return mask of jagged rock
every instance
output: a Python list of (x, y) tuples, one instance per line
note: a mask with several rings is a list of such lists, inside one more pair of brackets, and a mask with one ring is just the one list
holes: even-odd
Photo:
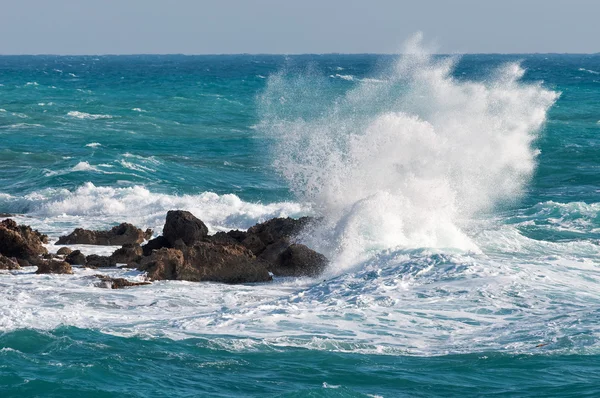
[(241, 243), (247, 236), (247, 232), (245, 231), (235, 230), (231, 230), (226, 233), (229, 237), (230, 237), (237, 241), (239, 243)]
[(280, 254), (275, 262), (271, 263), (269, 270), (276, 276), (295, 276), (293, 277), (307, 276), (314, 277), (322, 273), (328, 264), (327, 258), (302, 244), (292, 244)]
[(143, 258), (138, 269), (138, 270), (147, 272), (147, 276), (152, 280), (173, 280), (177, 279), (177, 270), (183, 266), (184, 260), (183, 254), (179, 249), (165, 248), (161, 248), (152, 252), (150, 256)]
[(102, 256), (94, 254), (86, 256), (86, 264), (85, 262), (86, 267), (95, 268), (104, 268), (111, 267), (110, 257), (106, 256)]
[(63, 255), (67, 256), (72, 253), (72, 250), (70, 248), (66, 247), (62, 247), (56, 251), (58, 255)]
[(142, 247), (138, 244), (127, 244), (116, 250), (110, 257), (110, 266), (116, 266), (116, 264), (130, 264), (139, 262), (141, 260), (143, 253)]
[(158, 236), (157, 238), (149, 240), (147, 244), (142, 246), (143, 256), (149, 256), (151, 255), (153, 250), (155, 250), (163, 248), (170, 248), (171, 246), (169, 242), (166, 238), (162, 236)]
[(147, 272), (150, 279), (155, 280), (167, 279), (193, 281), (209, 281), (227, 283), (241, 283), (264, 282), (272, 279), (264, 263), (256, 259), (252, 252), (240, 245), (226, 245), (209, 242), (197, 242), (192, 246), (180, 246), (182, 250), (178, 249), (162, 248), (153, 252), (151, 256), (144, 258), (138, 270)]
[(70, 264), (66, 262), (62, 261), (48, 260), (50, 261), (45, 261), (38, 264), (38, 268), (35, 274), (51, 274), (49, 273), (58, 274), (72, 274), (72, 268)]
[(249, 233), (246, 237), (241, 243), (247, 248), (253, 252), (253, 254), (257, 255), (261, 253), (266, 249), (266, 245), (257, 235)]
[(148, 241), (149, 240), (150, 240), (153, 234), (153, 230), (149, 228), (144, 232), (144, 240)]
[(238, 244), (241, 242), (236, 239), (232, 237), (229, 233), (221, 232), (217, 232), (217, 233), (213, 235), (208, 237), (209, 242), (224, 244)]
[(304, 227), (306, 227), (313, 219), (309, 217), (303, 217), (299, 219), (294, 219), (287, 217), (289, 218), (274, 218), (263, 223), (258, 224), (252, 227), (248, 231), (248, 233), (257, 235), (267, 246), (283, 238), (292, 237), (300, 233)]
[(126, 279), (122, 278), (113, 278), (103, 275), (94, 275), (99, 278), (100, 278), (101, 282), (95, 286), (105, 288), (117, 289), (121, 289), (126, 287), (146, 285), (152, 284), (149, 282), (132, 282)]
[(69, 235), (60, 237), (56, 245), (65, 244), (80, 244), (103, 245), (120, 245), (138, 243), (142, 243), (145, 239), (145, 233), (140, 229), (129, 223), (123, 223), (107, 231), (94, 231), (77, 228)]
[(75, 250), (68, 254), (65, 259), (66, 262), (72, 265), (86, 265), (86, 256), (79, 250)]
[(258, 257), (268, 263), (277, 264), (279, 260), (279, 256), (291, 245), (291, 241), (287, 238), (283, 238), (278, 241), (266, 247), (261, 253)]
[(47, 242), (47, 236), (40, 233), (36, 230), (32, 230), (30, 226), (18, 225), (13, 219), (7, 219), (0, 222), (0, 254), (8, 257), (12, 257), (29, 262), (36, 262), (40, 256), (48, 253), (46, 248), (41, 244)]
[(187, 211), (177, 210), (172, 210), (167, 213), (165, 225), (163, 229), (163, 236), (172, 246), (177, 240), (181, 239), (186, 245), (190, 245), (198, 241), (205, 239), (208, 235), (208, 229), (205, 224), (191, 213)]
[(227, 283), (243, 283), (264, 282), (272, 280), (272, 279), (264, 263), (256, 258), (250, 250), (240, 245), (227, 245), (217, 244), (210, 242), (197, 242), (192, 246), (187, 249), (184, 253), (185, 260), (184, 267), (177, 274), (177, 278), (181, 280), (196, 281), (209, 281)]
[(13, 270), (21, 268), (16, 260), (16, 259), (6, 257), (1, 254), (0, 255), (0, 270)]

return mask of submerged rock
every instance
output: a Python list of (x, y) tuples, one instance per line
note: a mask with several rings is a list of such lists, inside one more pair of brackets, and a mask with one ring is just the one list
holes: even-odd
[(96, 285), (97, 287), (115, 289), (121, 289), (127, 287), (146, 285), (150, 285), (150, 282), (133, 282), (123, 278), (114, 278), (103, 275), (94, 275), (101, 280), (99, 284)]
[(72, 268), (70, 264), (66, 262), (62, 261), (48, 260), (50, 261), (45, 261), (38, 264), (38, 268), (35, 274), (72, 274)]
[(65, 244), (79, 244), (102, 245), (120, 245), (137, 243), (139, 244), (143, 242), (148, 234), (147, 231), (145, 232), (131, 224), (127, 223), (123, 223), (107, 231), (95, 231), (79, 228), (75, 229), (70, 235), (60, 237), (56, 244), (56, 245)]

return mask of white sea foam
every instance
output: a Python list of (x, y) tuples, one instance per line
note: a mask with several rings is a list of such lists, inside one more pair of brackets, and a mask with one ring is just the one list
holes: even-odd
[(586, 72), (597, 75), (600, 74), (600, 72), (596, 71), (583, 68), (580, 68), (577, 70)]
[[(262, 127), (275, 141), (275, 167), (285, 177), (300, 200), (311, 204), (325, 219), (325, 228), (315, 241), (315, 246), (326, 240), (327, 245), (318, 248), (336, 259), (336, 267), (344, 268), (360, 261), (369, 252), (397, 247), (421, 247), (456, 248), (478, 252), (479, 248), (466, 232), (468, 221), (502, 201), (513, 200), (519, 196), (534, 170), (537, 151), (532, 144), (558, 94), (543, 88), (538, 84), (526, 84), (520, 81), (525, 71), (517, 64), (506, 64), (483, 82), (455, 80), (451, 75), (457, 58), (433, 59), (423, 49), (417, 36), (405, 49), (405, 54), (382, 79), (386, 84), (360, 83), (343, 97), (332, 99), (317, 90), (322, 86), (314, 75), (288, 77), (283, 73), (271, 77), (261, 99)], [(311, 109), (310, 117), (297, 112), (305, 108)]]
[(87, 144), (84, 146), (94, 148), (102, 146), (100, 145), (102, 144), (95, 142)]
[[(234, 229), (246, 229), (257, 223), (274, 217), (301, 216), (310, 212), (309, 208), (293, 202), (284, 202), (265, 204), (244, 201), (234, 194), (219, 195), (209, 192), (182, 196), (154, 193), (141, 186), (119, 188), (107, 187), (98, 187), (89, 182), (73, 191), (62, 189), (47, 189), (21, 197), (8, 196), (0, 197), (3, 207), (9, 211), (18, 213), (27, 211), (27, 218), (24, 222), (48, 233), (55, 238), (76, 227), (103, 228), (122, 222), (129, 222), (140, 227), (149, 227), (158, 231), (162, 230), (166, 212), (173, 209), (188, 210), (204, 221), (212, 232)], [(85, 162), (80, 162), (71, 170), (109, 173)]]
[(344, 80), (350, 81), (354, 81), (354, 76), (350, 75), (346, 75), (336, 74), (334, 75), (330, 75), (331, 78), (338, 78)]
[(72, 166), (71, 171), (93, 171), (100, 172), (100, 170), (96, 168), (97, 167), (90, 165), (87, 161), (83, 161), (78, 163), (73, 167)]
[(71, 111), (66, 115), (68, 116), (79, 119), (86, 119), (90, 120), (103, 119), (109, 119), (113, 117), (111, 115), (95, 114), (91, 114), (84, 112), (75, 111)]

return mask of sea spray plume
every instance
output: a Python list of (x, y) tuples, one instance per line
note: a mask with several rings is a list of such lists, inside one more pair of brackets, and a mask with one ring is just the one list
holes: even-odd
[(504, 65), (485, 81), (460, 81), (452, 76), (457, 57), (433, 57), (424, 51), (418, 35), (408, 44), (404, 55), (400, 57), (382, 83), (362, 82), (353, 89), (334, 98), (327, 94), (324, 79), (313, 73), (291, 76), (284, 72), (271, 76), (261, 99), (262, 127), (274, 140), (275, 167), (287, 181), (298, 198), (310, 204), (325, 220), (319, 239), (328, 241), (327, 248), (314, 242), (318, 249), (328, 253), (339, 267), (346, 267), (357, 262), (371, 251), (400, 247), (412, 248), (419, 247), (452, 248), (478, 251), (477, 247), (462, 230), (467, 222), (502, 201), (513, 200), (519, 196), (534, 170), (537, 152), (533, 142), (558, 94), (542, 88), (540, 84), (526, 84), (520, 81), (525, 71), (517, 64)]

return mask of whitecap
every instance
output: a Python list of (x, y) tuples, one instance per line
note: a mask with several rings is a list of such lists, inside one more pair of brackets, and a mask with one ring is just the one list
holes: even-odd
[(102, 146), (101, 145), (101, 144), (96, 142), (92, 142), (92, 143), (87, 144), (84, 146), (94, 148)]
[(68, 116), (79, 119), (86, 120), (109, 119), (113, 118), (114, 117), (110, 115), (96, 114), (92, 114), (84, 112), (75, 111), (71, 111), (66, 115)]

